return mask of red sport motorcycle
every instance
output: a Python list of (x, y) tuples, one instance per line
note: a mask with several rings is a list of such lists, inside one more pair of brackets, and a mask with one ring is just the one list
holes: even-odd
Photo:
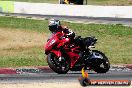
[(73, 39), (70, 38), (66, 36), (61, 32), (58, 32), (52, 36), (47, 42), (45, 46), (45, 53), (47, 56), (47, 62), (50, 68), (55, 72), (59, 74), (66, 74), (69, 70), (74, 71), (80, 71), (84, 66), (85, 68), (85, 70), (93, 70), (98, 73), (105, 73), (109, 70), (110, 66), (110, 63), (108, 59), (105, 55), (105, 54), (97, 50), (93, 50), (90, 48), (94, 48), (94, 44), (96, 43), (97, 39), (95, 37), (91, 37), (81, 38), (81, 36), (76, 37)]

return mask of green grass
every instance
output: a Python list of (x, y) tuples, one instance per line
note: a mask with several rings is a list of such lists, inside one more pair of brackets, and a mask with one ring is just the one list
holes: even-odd
[(123, 6), (128, 5), (132, 5), (132, 1), (130, 0), (87, 0), (88, 4), (97, 5), (116, 5)]
[(9, 28), (21, 29), (22, 31), (24, 29), (29, 30), (41, 32), (46, 31), (44, 32), (48, 32), (47, 28), (49, 27), (47, 27), (48, 23), (48, 22), (44, 20), (28, 20), (24, 18), (21, 19), (17, 18), (13, 17), (15, 18), (11, 17), (0, 17), (0, 27)]
[[(132, 1), (130, 0), (87, 0), (88, 4), (91, 5), (132, 5)], [(58, 0), (7, 0), (9, 1), (13, 1), (26, 2), (34, 2), (37, 3), (35, 2), (42, 3), (58, 3)], [(3, 1), (8, 1), (6, 0), (0, 0)]]
[[(16, 49), (18, 50), (13, 49), (3, 50), (7, 52), (7, 54), (5, 55), (0, 55), (0, 67), (14, 67), (29, 66), (42, 66), (47, 65), (47, 64), (44, 59), (45, 58), (46, 58), (44, 55), (44, 53), (42, 49), (42, 46), (41, 48), (36, 47), (25, 49)], [(8, 55), (9, 52), (11, 52), (15, 54)]]
[[(62, 24), (64, 24), (71, 28), (77, 35), (82, 35), (80, 36), (84, 37), (92, 35), (96, 36), (98, 38), (98, 42), (96, 45), (96, 49), (97, 49), (105, 53), (108, 58), (109, 58), (111, 63), (114, 64), (131, 64), (132, 62), (132, 28), (130, 27), (119, 25), (114, 25), (96, 24), (86, 24), (76, 23), (62, 22)], [(8, 67), (27, 66), (36, 66), (47, 65), (47, 64), (44, 60), (44, 59), (46, 56), (44, 55), (43, 44), (40, 46), (22, 49), (10, 48), (12, 49), (0, 49), (0, 52), (8, 52), (5, 54), (0, 54), (0, 67)], [(48, 22), (47, 20), (36, 20), (20, 18), (8, 17), (0, 17), (0, 28), (4, 28), (5, 30), (10, 28), (12, 30), (27, 30), (36, 32), (49, 34), (48, 27), (47, 28)]]

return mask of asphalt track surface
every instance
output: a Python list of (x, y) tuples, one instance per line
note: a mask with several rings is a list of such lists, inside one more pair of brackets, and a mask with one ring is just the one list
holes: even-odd
[[(0, 83), (12, 83), (10, 84), (14, 83), (12, 84), (17, 83), (30, 83), (35, 82), (48, 83), (61, 82), (65, 83), (63, 82), (76, 82), (78, 81), (78, 77), (81, 77), (81, 72), (70, 72), (67, 74), (57, 74), (53, 72), (49, 72), (51, 73), (35, 73), (21, 74), (17, 74), (9, 75), (1, 74), (0, 77)], [(102, 74), (98, 74), (94, 72), (90, 71), (92, 72), (89, 72), (89, 78), (92, 79), (103, 79), (105, 80), (110, 79), (114, 80), (112, 79), (119, 80), (117, 79), (126, 80), (132, 80), (132, 70), (130, 71), (110, 71), (106, 73)]]

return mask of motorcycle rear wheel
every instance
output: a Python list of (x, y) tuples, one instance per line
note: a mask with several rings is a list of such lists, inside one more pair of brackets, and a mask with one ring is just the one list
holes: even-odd
[[(70, 69), (70, 65), (69, 60), (65, 60), (65, 61), (60, 63), (59, 60), (59, 58), (53, 53), (49, 53), (47, 58), (47, 62), (50, 68), (55, 72), (59, 74), (66, 74), (69, 70)], [(63, 64), (63, 69), (62, 67)]]

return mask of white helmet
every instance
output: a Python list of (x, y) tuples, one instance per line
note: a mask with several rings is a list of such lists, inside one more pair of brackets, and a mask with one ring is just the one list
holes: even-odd
[(59, 20), (51, 19), (49, 21), (49, 26), (48, 26), (50, 31), (52, 32), (56, 32), (57, 31), (59, 26), (60, 26), (60, 21)]

